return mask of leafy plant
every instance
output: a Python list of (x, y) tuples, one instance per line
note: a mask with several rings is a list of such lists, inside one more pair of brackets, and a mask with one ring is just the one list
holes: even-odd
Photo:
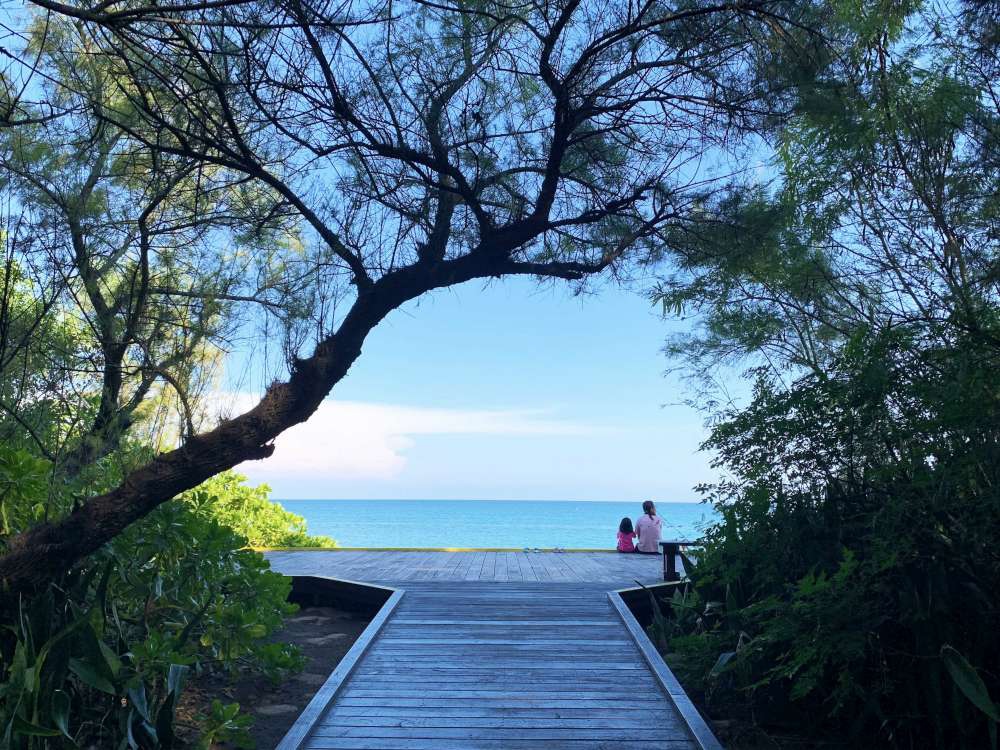
[(209, 712), (199, 716), (202, 732), (196, 746), (200, 750), (210, 750), (214, 742), (226, 742), (240, 748), (252, 748), (254, 745), (248, 731), (251, 721), (250, 717), (240, 714), (240, 707), (238, 703), (223, 704), (217, 699), (212, 701)]
[(666, 651), (682, 678), (710, 697), (712, 705), (782, 730), (836, 732), (864, 745), (905, 746), (931, 741), (938, 746), (978, 748), (995, 736), (993, 696), (1000, 687), (996, 670), (968, 666), (1000, 664), (1000, 645), (988, 634), (1000, 631), (1000, 561), (992, 551), (1000, 547), (1000, 457), (995, 425), (1000, 424), (1000, 398), (990, 371), (997, 366), (992, 349), (968, 340), (933, 349), (898, 332), (854, 343), (824, 376), (805, 376), (786, 389), (759, 382), (754, 403), (718, 423), (709, 442), (734, 478), (710, 489), (722, 520), (708, 531), (691, 576), (695, 592), (706, 604), (694, 622), (680, 610)]
[(987, 686), (975, 668), (952, 646), (945, 644), (941, 650), (941, 657), (954, 683), (966, 698), (974, 705), (988, 718), (991, 747), (995, 749), (997, 745), (997, 725), (1000, 721), (1000, 707), (991, 699)]
[(304, 518), (284, 510), (280, 505), (269, 500), (270, 489), (266, 484), (253, 487), (246, 484), (246, 477), (232, 472), (225, 472), (210, 479), (197, 488), (183, 495), (182, 499), (202, 514), (226, 526), (245, 538), (250, 546), (258, 548), (269, 547), (333, 547), (337, 544), (330, 537), (308, 535)]
[[(275, 681), (302, 667), (302, 657), (295, 647), (266, 640), (296, 608), (286, 602), (290, 580), (271, 571), (261, 555), (247, 548), (247, 539), (218, 520), (230, 497), (251, 495), (263, 518), (270, 504), (260, 488), (242, 488), (231, 476), (191, 496), (164, 505), (91, 558), (65, 581), (30, 599), (22, 599), (0, 635), (0, 736), (3, 746), (18, 750), (85, 745), (137, 750), (168, 750), (179, 746), (174, 716), (187, 677), (215, 671), (260, 673)], [(50, 489), (45, 463), (0, 447), (0, 476), (9, 477), (8, 508), (13, 523), (24, 523)], [(246, 743), (249, 718), (241, 715), (237, 704), (215, 705), (200, 715), (198, 731), (204, 743), (219, 740)], [(272, 533), (286, 520), (278, 514), (270, 516)]]

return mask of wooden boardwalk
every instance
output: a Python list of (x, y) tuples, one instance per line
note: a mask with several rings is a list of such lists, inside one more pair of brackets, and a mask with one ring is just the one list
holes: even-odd
[(634, 586), (637, 580), (645, 584), (662, 581), (662, 560), (660, 556), (630, 555), (607, 552), (541, 552), (537, 553), (480, 551), (406, 551), (330, 550), (322, 551), (269, 552), (266, 555), (275, 570), (287, 575), (320, 575), (350, 580), (403, 585), (415, 581), (469, 581), (591, 583), (608, 584), (605, 589)]
[[(279, 746), (280, 750), (589, 750), (636, 748), (675, 750), (719, 747), (667, 670), (635, 637), (645, 638), (620, 603), (607, 581), (525, 581), (497, 580), (496, 565), (490, 578), (464, 579), (461, 563), (442, 568), (432, 563), (421, 569), (411, 557), (398, 569), (399, 553), (383, 553), (390, 557), (354, 579), (371, 580), (371, 575), (400, 587)], [(616, 555), (602, 557), (615, 565), (610, 569), (580, 568), (627, 586), (638, 569), (621, 569)], [(292, 559), (268, 555), (278, 570), (306, 564), (305, 553), (291, 553)], [(381, 578), (395, 571), (411, 577), (400, 581)], [(652, 562), (658, 573), (659, 559), (631, 560), (639, 566)], [(575, 562), (581, 552), (552, 555)], [(307, 573), (323, 576), (329, 572), (311, 566)], [(430, 575), (443, 569), (452, 573), (438, 578)]]

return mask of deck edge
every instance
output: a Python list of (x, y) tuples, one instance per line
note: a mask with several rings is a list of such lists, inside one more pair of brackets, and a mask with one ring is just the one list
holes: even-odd
[[(298, 750), (306, 739), (375, 639), (389, 618), (404, 594), (402, 589), (392, 588), (392, 593), (385, 603), (363, 631), (326, 680), (296, 719), (292, 726), (275, 748), (275, 750)], [(391, 588), (384, 586), (371, 586), (375, 588)]]
[(617, 591), (609, 591), (607, 595), (611, 604), (618, 614), (654, 675), (656, 679), (678, 712), (692, 738), (700, 750), (724, 750), (722, 746), (681, 685), (635, 618)]
[[(262, 553), (271, 552), (353, 552), (359, 551), (370, 552), (527, 552), (526, 548), (476, 547), (248, 547), (253, 551)], [(602, 548), (553, 548), (537, 548), (536, 552), (557, 553), (618, 553), (614, 547)]]

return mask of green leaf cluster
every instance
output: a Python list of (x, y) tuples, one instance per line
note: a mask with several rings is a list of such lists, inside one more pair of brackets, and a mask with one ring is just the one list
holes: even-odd
[[(4, 746), (23, 750), (54, 747), (172, 748), (193, 740), (205, 747), (222, 740), (242, 746), (249, 742), (248, 721), (236, 704), (213, 703), (197, 717), (197, 727), (181, 732), (175, 727), (175, 711), (186, 681), (206, 673), (258, 673), (276, 682), (303, 666), (298, 649), (269, 639), (295, 607), (287, 602), (290, 580), (270, 571), (266, 560), (247, 544), (290, 546), (300, 542), (312, 546), (333, 545), (331, 540), (307, 536), (303, 521), (267, 500), (267, 487), (247, 487), (240, 476), (226, 473), (171, 502), (166, 503), (91, 558), (70, 577), (5, 614), (0, 641), (0, 726)], [(0, 486), (5, 510), (15, 528), (33, 522), (53, 491), (49, 464), (21, 450), (0, 446)], [(50, 507), (66, 507), (61, 500)]]
[(195, 512), (227, 527), (246, 539), (248, 545), (255, 548), (282, 547), (333, 547), (337, 544), (329, 537), (308, 535), (304, 518), (284, 510), (280, 505), (269, 500), (270, 489), (266, 484), (253, 487), (246, 484), (246, 478), (233, 472), (226, 472), (210, 479), (194, 490), (184, 494), (182, 498)]
[(824, 373), (805, 375), (786, 388), (761, 375), (752, 406), (726, 412), (707, 442), (731, 478), (706, 489), (723, 519), (709, 530), (691, 576), (697, 601), (709, 603), (694, 624), (681, 619), (667, 649), (677, 669), (722, 714), (748, 717), (771, 732), (822, 732), (866, 747), (989, 747), (995, 734), (995, 705), (1000, 692), (1000, 646), (993, 634), (1000, 631), (1000, 563), (994, 551), (1000, 547), (1000, 438), (1000, 392), (996, 378), (1000, 352), (972, 336), (945, 346), (918, 346), (912, 335), (857, 336)]
[(676, 617), (665, 648), (671, 661), (714, 711), (770, 732), (836, 740), (858, 747), (996, 748), (996, 709), (1000, 693), (1000, 557), (1000, 289), (998, 111), (996, 14), (970, 5), (842, 2), (829, 6), (830, 51), (795, 85), (790, 117), (780, 127), (768, 178), (705, 199), (704, 212), (716, 225), (669, 237), (678, 259), (654, 296), (666, 310), (699, 314), (701, 326), (668, 346), (702, 382), (712, 382), (722, 365), (742, 364), (754, 390), (741, 404), (716, 410), (707, 449), (725, 478), (703, 489), (722, 519), (708, 531), (691, 576), (697, 618)]

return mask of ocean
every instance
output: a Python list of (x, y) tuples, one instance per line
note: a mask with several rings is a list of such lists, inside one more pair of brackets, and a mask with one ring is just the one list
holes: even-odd
[[(343, 547), (405, 547), (428, 548), (483, 547), (530, 548), (615, 548), (617, 527), (624, 516), (636, 519), (642, 512), (639, 502), (427, 500), (275, 500), (288, 510), (307, 519), (308, 533), (331, 536)], [(663, 538), (695, 539), (700, 535), (700, 530), (714, 521), (717, 516), (711, 506), (699, 503), (659, 503), (656, 510), (664, 521)]]

